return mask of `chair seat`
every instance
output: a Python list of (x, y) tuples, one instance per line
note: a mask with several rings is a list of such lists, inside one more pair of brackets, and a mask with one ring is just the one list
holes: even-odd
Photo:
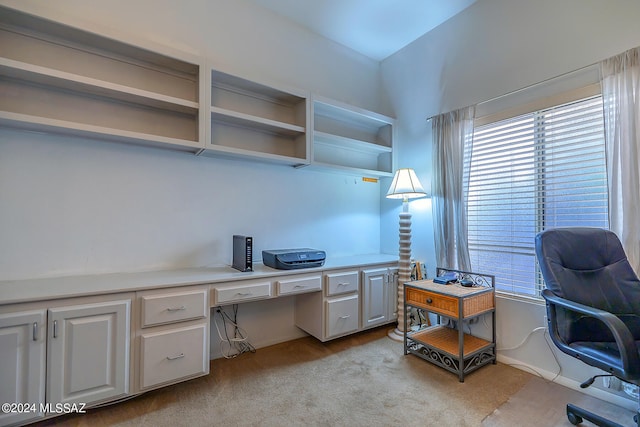
[[(640, 377), (630, 377), (625, 372), (622, 365), (621, 357), (615, 342), (593, 342), (577, 341), (568, 345), (580, 355), (580, 359), (592, 359), (588, 363), (613, 374), (619, 378), (632, 383), (637, 384)], [(640, 341), (635, 341), (639, 353), (640, 355)]]

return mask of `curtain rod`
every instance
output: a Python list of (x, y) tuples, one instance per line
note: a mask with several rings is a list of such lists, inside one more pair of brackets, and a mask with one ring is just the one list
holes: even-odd
[[(546, 79), (529, 85), (506, 93), (477, 103), (476, 106), (482, 105), (490, 102), (498, 100), (505, 97), (513, 95), (517, 93), (531, 89), (539, 85), (542, 85), (550, 82), (554, 80), (562, 78), (572, 74), (577, 73), (598, 65), (600, 61), (593, 63), (574, 70), (569, 71), (556, 76), (552, 77)], [(430, 116), (425, 121), (429, 121), (437, 116), (445, 113), (441, 113)]]

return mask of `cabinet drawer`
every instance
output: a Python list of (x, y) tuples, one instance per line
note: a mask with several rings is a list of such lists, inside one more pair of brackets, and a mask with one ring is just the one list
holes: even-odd
[(358, 290), (358, 271), (350, 271), (348, 272), (331, 273), (326, 275), (326, 292), (327, 296), (335, 295), (345, 293), (354, 292)]
[(280, 295), (308, 292), (317, 291), (321, 290), (321, 276), (319, 275), (300, 277), (277, 281), (277, 294)]
[(141, 335), (140, 389), (146, 389), (164, 383), (172, 382), (184, 378), (208, 373), (208, 352), (206, 335), (207, 329), (205, 323), (161, 332), (145, 334)]
[(214, 298), (213, 305), (217, 305), (241, 302), (245, 300), (251, 300), (265, 298), (269, 298), (271, 295), (271, 284), (270, 280), (265, 282), (255, 282), (248, 284), (240, 284), (217, 286), (214, 289)]
[(206, 317), (208, 308), (207, 301), (207, 289), (200, 289), (193, 291), (186, 291), (174, 293), (169, 293), (153, 295), (142, 295), (141, 300), (141, 324), (143, 328), (150, 326)]
[(358, 294), (332, 299), (326, 301), (326, 334), (327, 338), (352, 332), (357, 330), (359, 326), (359, 319)]
[(436, 313), (451, 317), (458, 317), (459, 313), (458, 306), (458, 299), (456, 298), (418, 289), (408, 288), (406, 290), (406, 302), (409, 304), (424, 308)]

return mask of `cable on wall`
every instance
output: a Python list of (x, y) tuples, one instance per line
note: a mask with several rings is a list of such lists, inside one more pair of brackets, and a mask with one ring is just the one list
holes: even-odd
[(561, 375), (562, 371), (562, 367), (555, 352), (554, 351), (552, 346), (549, 342), (550, 337), (549, 337), (547, 328), (543, 326), (535, 328), (529, 332), (525, 338), (521, 342), (515, 346), (506, 348), (496, 348), (496, 352), (501, 351), (509, 351), (518, 349), (525, 345), (533, 334), (539, 331), (544, 331), (544, 335), (545, 341), (558, 367), (558, 371), (553, 378), (549, 380), (545, 379), (544, 376), (533, 368), (527, 365), (514, 363), (515, 364), (507, 363), (507, 365), (516, 367), (521, 366), (531, 371), (536, 375), (544, 380), (549, 382), (553, 382)]
[[(232, 315), (228, 314), (223, 307), (217, 306), (215, 310), (213, 322), (216, 328), (220, 341), (220, 348), (221, 354), (224, 358), (231, 359), (248, 352), (255, 353), (256, 349), (249, 343), (247, 334), (245, 330), (239, 327), (237, 322), (238, 304), (232, 305)], [(220, 318), (222, 322), (222, 332), (218, 321), (217, 318)], [(228, 335), (230, 327), (232, 330), (232, 336)]]

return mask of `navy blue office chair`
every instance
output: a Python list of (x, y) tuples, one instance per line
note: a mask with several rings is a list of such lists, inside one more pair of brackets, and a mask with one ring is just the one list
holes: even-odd
[[(542, 292), (546, 305), (549, 332), (553, 342), (561, 351), (624, 381), (636, 385), (640, 385), (640, 282), (628, 261), (619, 239), (613, 232), (601, 229), (576, 227), (551, 229), (539, 233), (535, 239), (535, 248), (538, 261), (546, 286)], [(567, 415), (570, 422), (575, 425), (586, 419), (600, 426), (619, 426), (609, 420), (568, 403)], [(597, 375), (584, 382), (581, 387), (585, 388), (592, 384)], [(636, 424), (640, 427), (640, 417), (637, 413), (634, 418)]]

